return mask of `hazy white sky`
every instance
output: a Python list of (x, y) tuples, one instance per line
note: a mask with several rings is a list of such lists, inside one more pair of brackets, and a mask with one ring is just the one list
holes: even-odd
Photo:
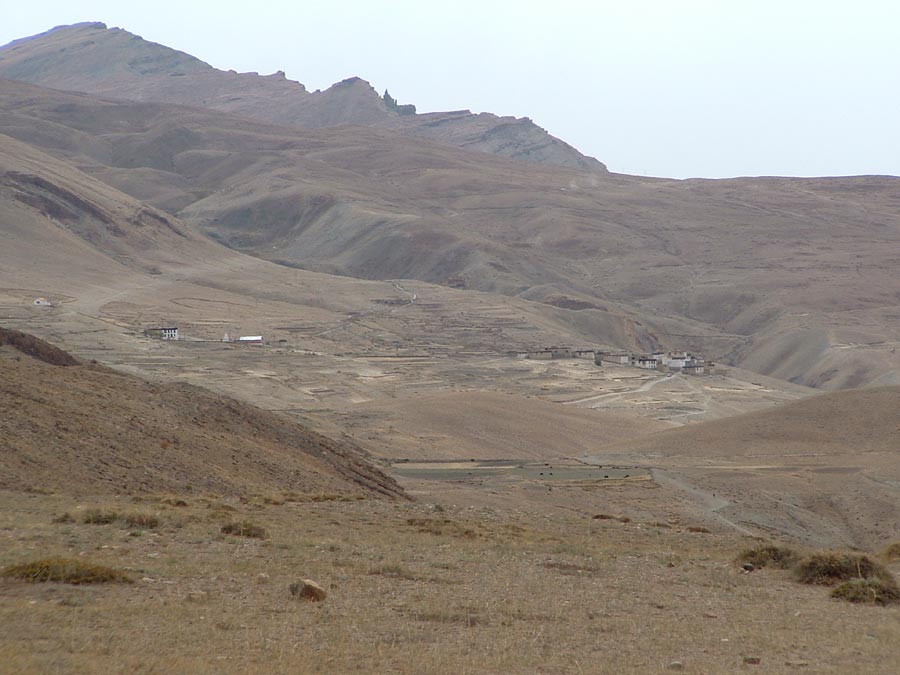
[(619, 172), (677, 177), (690, 176), (900, 174), (900, 2), (885, 0), (725, 0), (559, 1), (456, 0), (452, 2), (324, 0), (257, 2), (196, 1), (132, 3), (121, 1), (7, 2), (0, 13), (0, 44), (63, 24), (85, 21), (102, 21), (194, 55), (219, 68), (268, 73), (281, 70), (313, 91), (355, 74), (422, 111), (461, 109), (531, 117), (536, 123)]

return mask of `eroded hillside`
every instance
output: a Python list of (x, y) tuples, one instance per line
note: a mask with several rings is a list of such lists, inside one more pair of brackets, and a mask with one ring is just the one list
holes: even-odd
[(96, 99), (5, 81), (0, 88), (0, 131), (78, 165), (96, 178), (174, 215), (230, 246), (288, 266), (367, 279), (413, 278), (463, 289), (498, 292), (543, 304), (582, 339), (629, 349), (687, 348), (779, 378), (824, 388), (897, 383), (897, 253), (900, 236), (900, 181), (890, 177), (810, 179), (765, 178), (718, 181), (672, 181), (597, 174), (505, 160), (425, 141), (413, 141), (389, 131), (348, 127), (308, 131), (271, 126), (211, 111)]
[(59, 27), (38, 36), (19, 40), (0, 49), (0, 76), (52, 87), (140, 101), (151, 101), (198, 106), (237, 114), (269, 123), (314, 128), (351, 124), (392, 129), (409, 136), (426, 138), (476, 151), (533, 162), (604, 172), (604, 165), (554, 137), (527, 118), (500, 117), (489, 113), (473, 114), (469, 110), (415, 114), (413, 107), (388, 104), (368, 83), (357, 77), (349, 77), (324, 91), (309, 92), (302, 84), (285, 78), (283, 71), (267, 76), (218, 70), (188, 54), (151, 42), (119, 28), (108, 29), (103, 23), (85, 23)]

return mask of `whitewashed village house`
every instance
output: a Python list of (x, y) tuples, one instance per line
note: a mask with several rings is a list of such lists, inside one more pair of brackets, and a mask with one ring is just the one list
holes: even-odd
[(179, 338), (178, 328), (173, 326), (168, 327), (153, 327), (145, 329), (145, 334), (149, 337), (159, 338), (165, 340), (178, 340)]

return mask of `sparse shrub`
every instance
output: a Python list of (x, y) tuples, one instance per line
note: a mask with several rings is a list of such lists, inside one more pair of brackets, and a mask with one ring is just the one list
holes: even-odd
[(157, 528), (160, 524), (159, 518), (151, 514), (131, 513), (123, 516), (123, 518), (128, 527), (135, 528), (152, 529)]
[(742, 563), (751, 563), (755, 568), (772, 567), (783, 569), (788, 569), (794, 566), (798, 562), (799, 558), (798, 554), (790, 548), (773, 545), (763, 545), (743, 551), (737, 558), (737, 562)]
[(703, 526), (691, 526), (687, 527), (687, 532), (708, 534), (712, 532), (707, 528)]
[(822, 585), (834, 585), (854, 579), (877, 579), (892, 581), (892, 577), (885, 568), (864, 555), (839, 553), (817, 553), (803, 560), (797, 565), (796, 570), (797, 579), (802, 583)]
[(132, 582), (130, 578), (122, 572), (108, 567), (90, 564), (79, 560), (62, 558), (47, 558), (26, 563), (8, 566), (1, 573), (3, 577), (18, 579), (33, 583), (42, 582), (59, 582), (73, 584), (81, 584), (119, 582)]
[(900, 542), (895, 542), (886, 547), (882, 553), (883, 557), (890, 562), (896, 562), (900, 561)]
[(841, 583), (830, 592), (832, 597), (845, 600), (854, 603), (869, 603), (883, 606), (900, 602), (900, 590), (893, 580), (877, 578), (857, 578)]
[(437, 535), (446, 535), (470, 539), (479, 537), (478, 533), (470, 528), (465, 527), (445, 518), (407, 518), (407, 524), (416, 528), (419, 532)]
[(177, 498), (165, 498), (162, 503), (172, 506), (177, 507), (186, 507), (189, 505), (185, 500)]
[(67, 524), (74, 523), (75, 519), (72, 517), (70, 513), (66, 512), (58, 516), (53, 518), (51, 522), (55, 524)]
[(247, 521), (242, 521), (238, 522), (232, 522), (222, 525), (221, 532), (225, 534), (229, 534), (243, 537), (263, 539), (267, 537), (267, 533), (265, 529)]
[(91, 509), (86, 512), (81, 521), (86, 524), (105, 525), (116, 521), (120, 516), (120, 514), (113, 512), (106, 512), (96, 509)]

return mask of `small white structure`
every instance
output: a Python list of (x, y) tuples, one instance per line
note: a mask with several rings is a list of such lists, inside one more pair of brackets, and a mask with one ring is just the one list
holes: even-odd
[(675, 352), (671, 353), (667, 362), (665, 363), (672, 369), (682, 369), (692, 361), (692, 356), (684, 352)]
[(44, 297), (39, 297), (34, 299), (33, 305), (37, 306), (48, 307), (53, 307), (52, 302), (48, 299)]
[(257, 336), (241, 336), (236, 339), (236, 342), (243, 344), (263, 344), (263, 336), (259, 335)]
[(656, 369), (659, 364), (659, 361), (651, 356), (641, 356), (636, 359), (635, 364), (638, 368), (647, 369)]

